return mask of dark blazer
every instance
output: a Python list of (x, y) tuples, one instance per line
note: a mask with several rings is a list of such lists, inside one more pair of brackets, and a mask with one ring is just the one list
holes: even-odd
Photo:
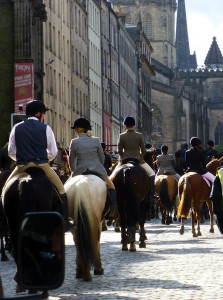
[(119, 155), (121, 160), (128, 158), (134, 158), (138, 160), (141, 164), (146, 162), (144, 160), (145, 153), (146, 155), (146, 150), (143, 139), (142, 134), (134, 130), (130, 129), (119, 135), (118, 150)]
[(186, 151), (186, 160), (187, 168), (186, 172), (197, 172), (197, 173), (202, 175), (206, 173), (207, 173), (206, 164), (206, 158), (205, 153), (203, 149), (195, 148), (194, 149), (193, 147)]
[(210, 162), (212, 158), (212, 157), (217, 158), (218, 158), (218, 151), (212, 148), (208, 148), (210, 149), (205, 149), (206, 159), (206, 163)]

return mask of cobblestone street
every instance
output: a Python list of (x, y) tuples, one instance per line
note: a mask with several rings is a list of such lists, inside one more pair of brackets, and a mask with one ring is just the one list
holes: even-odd
[[(223, 267), (223, 249), (222, 238), (215, 224), (215, 234), (209, 233), (209, 222), (207, 219), (205, 224), (201, 224), (202, 237), (193, 238), (191, 232), (190, 220), (185, 221), (185, 233), (182, 237), (179, 233), (180, 224), (177, 222), (169, 226), (161, 225), (159, 220), (154, 220), (146, 222), (146, 231), (148, 239), (146, 249), (139, 249), (137, 243), (137, 252), (133, 253), (129, 252), (125, 252), (121, 250), (120, 238), (121, 234), (114, 232), (113, 227), (109, 227), (107, 231), (102, 232), (101, 245), (101, 256), (104, 269), (104, 275), (100, 276), (93, 276), (93, 282), (85, 282), (75, 278), (75, 247), (70, 233), (66, 233), (66, 275), (63, 285), (58, 289), (49, 292), (51, 299), (126, 299), (134, 300), (137, 299), (151, 299), (155, 300), (162, 299), (184, 299), (186, 300), (223, 299), (222, 289)], [(13, 279), (15, 271), (15, 267), (12, 257), (9, 262), (0, 262), (0, 272), (4, 288), (5, 296), (10, 296), (15, 295), (15, 283)]]

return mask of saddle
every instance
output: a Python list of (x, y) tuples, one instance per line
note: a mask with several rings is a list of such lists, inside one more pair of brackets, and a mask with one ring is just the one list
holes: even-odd
[(209, 189), (211, 188), (212, 184), (212, 182), (208, 180), (205, 176), (201, 175), (202, 177), (205, 181)]
[(122, 160), (122, 164), (124, 164), (131, 163), (135, 165), (135, 164), (139, 164), (139, 160), (135, 158), (126, 158)]
[(94, 175), (102, 179), (103, 180), (102, 176), (98, 173), (95, 171), (87, 169), (86, 171), (81, 174), (84, 175)]

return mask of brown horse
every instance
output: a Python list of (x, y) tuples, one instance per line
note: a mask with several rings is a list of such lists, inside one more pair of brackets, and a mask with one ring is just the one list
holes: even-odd
[(172, 214), (173, 210), (176, 206), (176, 199), (178, 192), (178, 183), (176, 179), (171, 175), (160, 175), (155, 178), (156, 193), (158, 194), (159, 198), (158, 203), (160, 207), (160, 211), (162, 215), (161, 222), (163, 224), (164, 224), (168, 225), (172, 223)]
[(146, 238), (144, 226), (146, 217), (146, 209), (150, 185), (150, 181), (149, 177), (144, 169), (138, 164), (132, 162), (128, 162), (128, 163), (120, 165), (110, 176), (116, 188), (117, 192), (117, 199), (118, 209), (120, 217), (121, 235), (122, 250), (128, 250), (128, 243), (130, 243), (130, 251), (136, 251), (135, 241), (136, 225), (138, 222), (140, 226), (140, 239), (139, 248), (145, 248), (146, 246), (145, 242)]
[[(209, 200), (210, 189), (205, 181), (202, 176), (194, 172), (189, 172), (184, 175), (180, 178), (178, 186), (179, 190), (180, 204), (179, 204), (177, 213), (178, 217), (181, 217), (181, 225), (180, 234), (184, 234), (184, 219), (189, 218), (190, 212), (190, 208), (191, 210), (192, 233), (194, 237), (201, 236), (200, 225), (200, 215), (201, 205), (206, 201), (208, 208), (210, 216), (210, 232), (212, 233), (214, 232), (212, 203), (210, 199)], [(214, 159), (207, 164), (207, 170), (216, 176), (216, 170), (220, 167), (222, 160), (223, 162), (223, 157), (219, 159)], [(197, 233), (195, 230), (195, 218), (197, 221)]]

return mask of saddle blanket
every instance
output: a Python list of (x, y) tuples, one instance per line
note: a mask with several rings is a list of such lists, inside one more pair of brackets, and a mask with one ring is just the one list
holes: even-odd
[(207, 184), (210, 189), (211, 187), (211, 185), (209, 181), (205, 176), (201, 175), (203, 179), (204, 179)]

